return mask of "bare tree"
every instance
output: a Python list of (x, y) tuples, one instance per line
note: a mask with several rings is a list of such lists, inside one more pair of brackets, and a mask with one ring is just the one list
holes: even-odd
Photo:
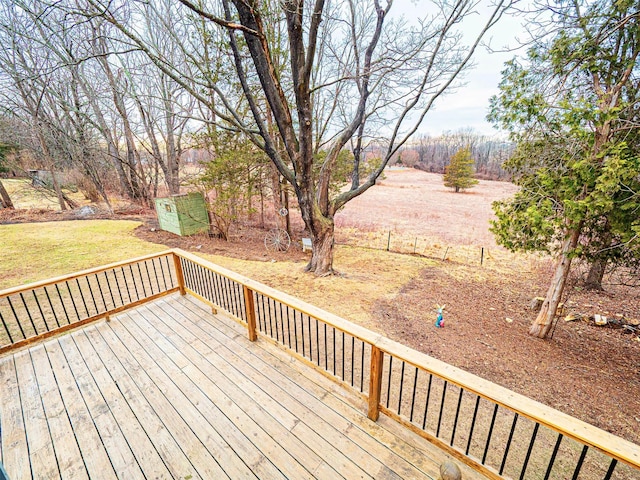
[[(180, 2), (228, 35), (227, 47), (233, 56), (233, 74), (243, 91), (239, 100), (235, 90), (204, 75), (191, 75), (202, 57), (202, 49), (185, 41), (177, 42), (189, 61), (179, 69), (164, 59), (162, 51), (145, 41), (143, 32), (129, 21), (131, 15), (98, 0), (87, 0), (93, 10), (115, 26), (151, 58), (157, 67), (182, 85), (215, 114), (217, 123), (223, 119), (265, 151), (282, 176), (294, 189), (303, 218), (314, 240), (313, 256), (306, 269), (320, 275), (331, 273), (333, 264), (334, 215), (342, 206), (374, 185), (389, 161), (416, 131), (436, 99), (455, 86), (458, 76), (469, 64), (474, 52), (488, 29), (496, 23), (510, 3), (501, 0), (490, 9), (485, 23), (469, 45), (462, 41), (460, 26), (466, 17), (475, 12), (477, 3), (465, 0), (432, 4), (432, 13), (413, 25), (390, 15), (392, 3), (343, 1), (329, 4), (321, 0), (311, 3), (300, 0), (260, 3), (240, 0), (222, 1), (223, 11), (205, 10), (202, 4), (184, 0)], [(352, 187), (336, 195), (329, 194), (334, 166), (339, 154), (347, 144), (353, 149)], [(363, 146), (375, 139), (383, 147), (381, 164), (364, 179), (360, 178), (361, 167), (367, 162)], [(249, 124), (237, 110), (249, 109), (253, 118)], [(153, 13), (155, 3), (145, 4), (145, 14)], [(327, 151), (319, 164), (317, 153), (321, 148)], [(208, 96), (209, 91), (215, 92), (216, 104)], [(183, 11), (179, 18), (189, 18)]]

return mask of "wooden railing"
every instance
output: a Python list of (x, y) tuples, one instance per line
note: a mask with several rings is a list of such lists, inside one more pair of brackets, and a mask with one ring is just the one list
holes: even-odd
[(278, 344), (303, 361), (344, 385), (361, 393), (368, 403), (368, 416), (375, 421), (381, 411), (490, 478), (547, 479), (640, 479), (640, 447), (634, 444), (556, 410), (428, 356), (262, 284), (208, 262), (181, 250), (174, 250), (184, 274), (185, 291), (212, 305), (213, 310), (222, 309), (245, 325), (252, 341), (259, 335)]
[(411, 349), (380, 335), (262, 284), (213, 264), (186, 252), (176, 249), (77, 273), (0, 292), (0, 353), (143, 303), (173, 292), (188, 293), (209, 304), (215, 312), (222, 310), (246, 326), (250, 341), (262, 337), (280, 345), (291, 354), (336, 381), (360, 394), (368, 406), (368, 417), (376, 421), (381, 411), (490, 478), (547, 479), (640, 479), (640, 447), (537, 402)]
[(20, 347), (34, 341), (87, 323), (142, 303), (179, 290), (179, 284), (174, 262), (175, 256), (170, 250), (160, 253), (141, 257), (18, 287), (0, 291), (0, 352)]

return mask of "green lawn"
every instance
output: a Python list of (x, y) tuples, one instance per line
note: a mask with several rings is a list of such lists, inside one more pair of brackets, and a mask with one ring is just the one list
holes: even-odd
[(84, 269), (159, 251), (166, 250), (165, 246), (149, 243), (135, 237), (133, 230), (141, 223), (133, 221), (117, 220), (88, 220), (4, 225), (0, 225), (0, 289), (16, 286), (65, 274)]
[[(34, 188), (31, 184), (31, 180), (27, 179), (3, 179), (2, 182), (10, 196), (15, 208), (23, 209), (34, 208), (53, 210), (59, 210), (59, 203), (54, 193), (47, 190)], [(64, 189), (66, 195), (81, 205), (89, 203), (79, 191), (74, 192)]]
[[(224, 256), (195, 253), (213, 262), (290, 294), (351, 320), (370, 327), (371, 310), (379, 299), (393, 297), (404, 285), (424, 268), (434, 264), (434, 260), (338, 245), (335, 254), (336, 266), (342, 274), (338, 276), (319, 278), (302, 272), (306, 262), (281, 261), (277, 262), (251, 261)], [(132, 231), (141, 223), (132, 221), (90, 220), (0, 225), (0, 289), (16, 286), (167, 249), (166, 246), (146, 242), (136, 237)]]

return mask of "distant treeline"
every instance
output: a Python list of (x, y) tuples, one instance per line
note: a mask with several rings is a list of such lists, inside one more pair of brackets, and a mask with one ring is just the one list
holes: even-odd
[(443, 173), (451, 158), (459, 149), (469, 147), (475, 163), (476, 178), (494, 180), (509, 180), (509, 175), (503, 168), (503, 163), (512, 153), (514, 145), (508, 141), (478, 134), (471, 130), (461, 130), (454, 132), (447, 132), (440, 136), (434, 137), (426, 135), (417, 137), (400, 151), (397, 155), (394, 164), (418, 169), (433, 173)]

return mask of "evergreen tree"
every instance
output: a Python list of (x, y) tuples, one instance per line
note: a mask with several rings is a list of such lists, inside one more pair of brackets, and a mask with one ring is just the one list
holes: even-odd
[(474, 161), (471, 156), (471, 152), (469, 148), (461, 148), (451, 157), (449, 165), (445, 169), (445, 173), (443, 178), (445, 186), (454, 189), (456, 193), (472, 187), (479, 182), (474, 177)]
[(639, 73), (637, 62), (640, 51), (640, 19), (635, 2), (598, 0), (593, 2), (579, 1), (549, 10), (554, 12), (546, 34), (529, 51), (525, 62), (510, 61), (504, 71), (499, 95), (493, 98), (490, 119), (509, 131), (517, 148), (505, 166), (521, 189), (512, 199), (494, 203), (497, 219), (491, 227), (499, 243), (512, 250), (549, 252), (557, 257), (556, 270), (539, 314), (530, 329), (530, 334), (543, 338), (550, 332), (574, 257), (608, 260), (617, 249), (634, 247), (640, 231), (637, 213), (640, 206), (638, 202), (640, 159), (634, 138), (634, 121), (640, 100), (637, 95)]

